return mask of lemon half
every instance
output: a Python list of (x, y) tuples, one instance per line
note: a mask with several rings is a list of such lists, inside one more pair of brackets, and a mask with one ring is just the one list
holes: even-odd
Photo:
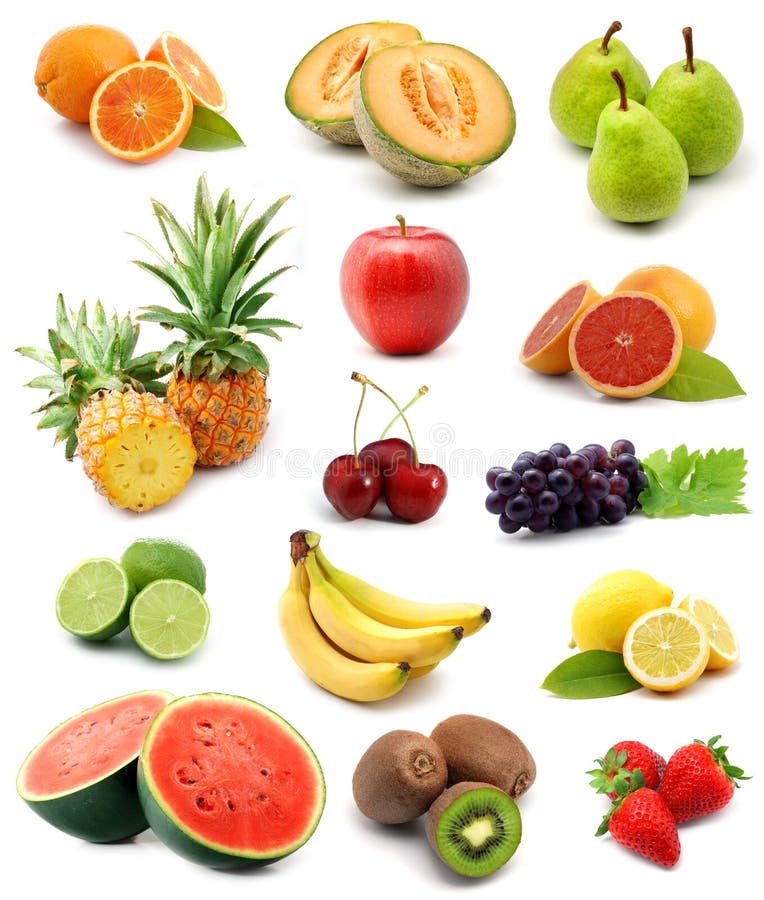
[(710, 652), (707, 668), (713, 670), (727, 667), (739, 658), (739, 647), (736, 639), (728, 623), (713, 605), (701, 595), (695, 594), (690, 594), (681, 601), (678, 606), (695, 616), (705, 628), (710, 646)]
[(693, 615), (683, 609), (672, 607), (652, 610), (639, 617), (628, 629), (623, 645), (623, 658), (626, 668), (640, 684), (655, 691), (672, 692), (690, 685), (703, 673), (709, 660), (710, 646), (704, 625)]

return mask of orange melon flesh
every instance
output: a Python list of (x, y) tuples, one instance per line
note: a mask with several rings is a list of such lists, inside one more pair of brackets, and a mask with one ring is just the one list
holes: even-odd
[(305, 126), (326, 138), (341, 143), (361, 144), (354, 125), (352, 108), (353, 93), (361, 67), (372, 52), (392, 44), (419, 40), (421, 35), (417, 28), (407, 24), (391, 22), (372, 22), (348, 26), (328, 36), (311, 49), (295, 68), (286, 88), (285, 101), (288, 108)]
[(574, 323), (569, 340), (569, 354), (574, 371), (592, 387), (604, 394), (617, 397), (635, 397), (647, 395), (663, 386), (675, 372), (681, 356), (682, 336), (678, 320), (666, 303), (650, 294), (638, 292), (625, 292), (608, 295), (589, 308)]

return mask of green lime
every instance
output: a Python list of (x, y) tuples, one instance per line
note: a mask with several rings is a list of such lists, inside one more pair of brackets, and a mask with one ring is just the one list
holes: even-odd
[(165, 579), (152, 582), (136, 596), (130, 608), (129, 622), (132, 635), (137, 644), (148, 654), (158, 659), (174, 659), (187, 656), (199, 647), (205, 639), (210, 621), (209, 608), (202, 594), (193, 587), (178, 579)]
[(190, 546), (171, 538), (156, 538), (146, 537), (134, 541), (123, 554), (120, 562), (139, 591), (155, 580), (171, 579), (180, 580), (204, 593), (206, 589), (206, 571), (205, 566), (198, 554)]
[(130, 604), (135, 592), (126, 570), (114, 560), (106, 558), (85, 559), (66, 575), (59, 589), (56, 599), (56, 615), (61, 626), (70, 633), (87, 640), (96, 641), (106, 640), (124, 630), (128, 626)]

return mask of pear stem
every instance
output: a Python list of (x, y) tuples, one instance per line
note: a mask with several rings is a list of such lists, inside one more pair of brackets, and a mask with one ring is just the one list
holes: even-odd
[(399, 214), (394, 218), (399, 222), (400, 230), (400, 236), (406, 236), (406, 224), (404, 216)]
[[(401, 409), (404, 413), (422, 396), (428, 392), (428, 386), (423, 386), (418, 389), (416, 395)], [(379, 440), (383, 440), (386, 436), (389, 430), (400, 417), (400, 413), (396, 413), (395, 417), (389, 422), (380, 436)]]
[(608, 45), (611, 38), (614, 34), (622, 29), (622, 25), (621, 22), (616, 20), (612, 22), (605, 35), (599, 48), (599, 52), (603, 55), (609, 55), (609, 50)]
[(352, 372), (351, 379), (365, 386), (368, 385), (376, 390), (388, 399), (393, 405), (397, 411), (399, 416), (403, 421), (408, 432), (413, 452), (415, 469), (419, 469), (419, 462), (418, 453), (412, 431), (405, 415), (396, 401), (385, 391), (377, 385), (366, 376), (357, 372)]
[(695, 73), (694, 62), (694, 54), (692, 32), (692, 27), (684, 27), (682, 32), (684, 37), (686, 52), (686, 63), (684, 67), (684, 71), (694, 74)]
[(620, 97), (619, 109), (623, 111), (628, 111), (628, 100), (626, 92), (626, 86), (623, 77), (618, 69), (611, 70), (611, 76), (618, 86)]
[(358, 425), (362, 408), (363, 406), (366, 393), (366, 384), (362, 384), (362, 389), (361, 396), (354, 422), (353, 437), (354, 468), (359, 468), (357, 441), (357, 435)]

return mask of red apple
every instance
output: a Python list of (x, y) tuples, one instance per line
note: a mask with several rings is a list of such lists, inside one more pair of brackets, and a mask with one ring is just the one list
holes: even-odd
[(394, 355), (427, 353), (439, 346), (453, 333), (463, 316), (469, 296), (469, 274), (463, 254), (452, 238), (437, 229), (420, 226), (406, 226), (403, 216), (398, 216), (399, 225), (370, 230), (358, 236), (350, 245), (341, 263), (340, 286), (344, 306), (352, 322), (362, 337), (378, 351)]

